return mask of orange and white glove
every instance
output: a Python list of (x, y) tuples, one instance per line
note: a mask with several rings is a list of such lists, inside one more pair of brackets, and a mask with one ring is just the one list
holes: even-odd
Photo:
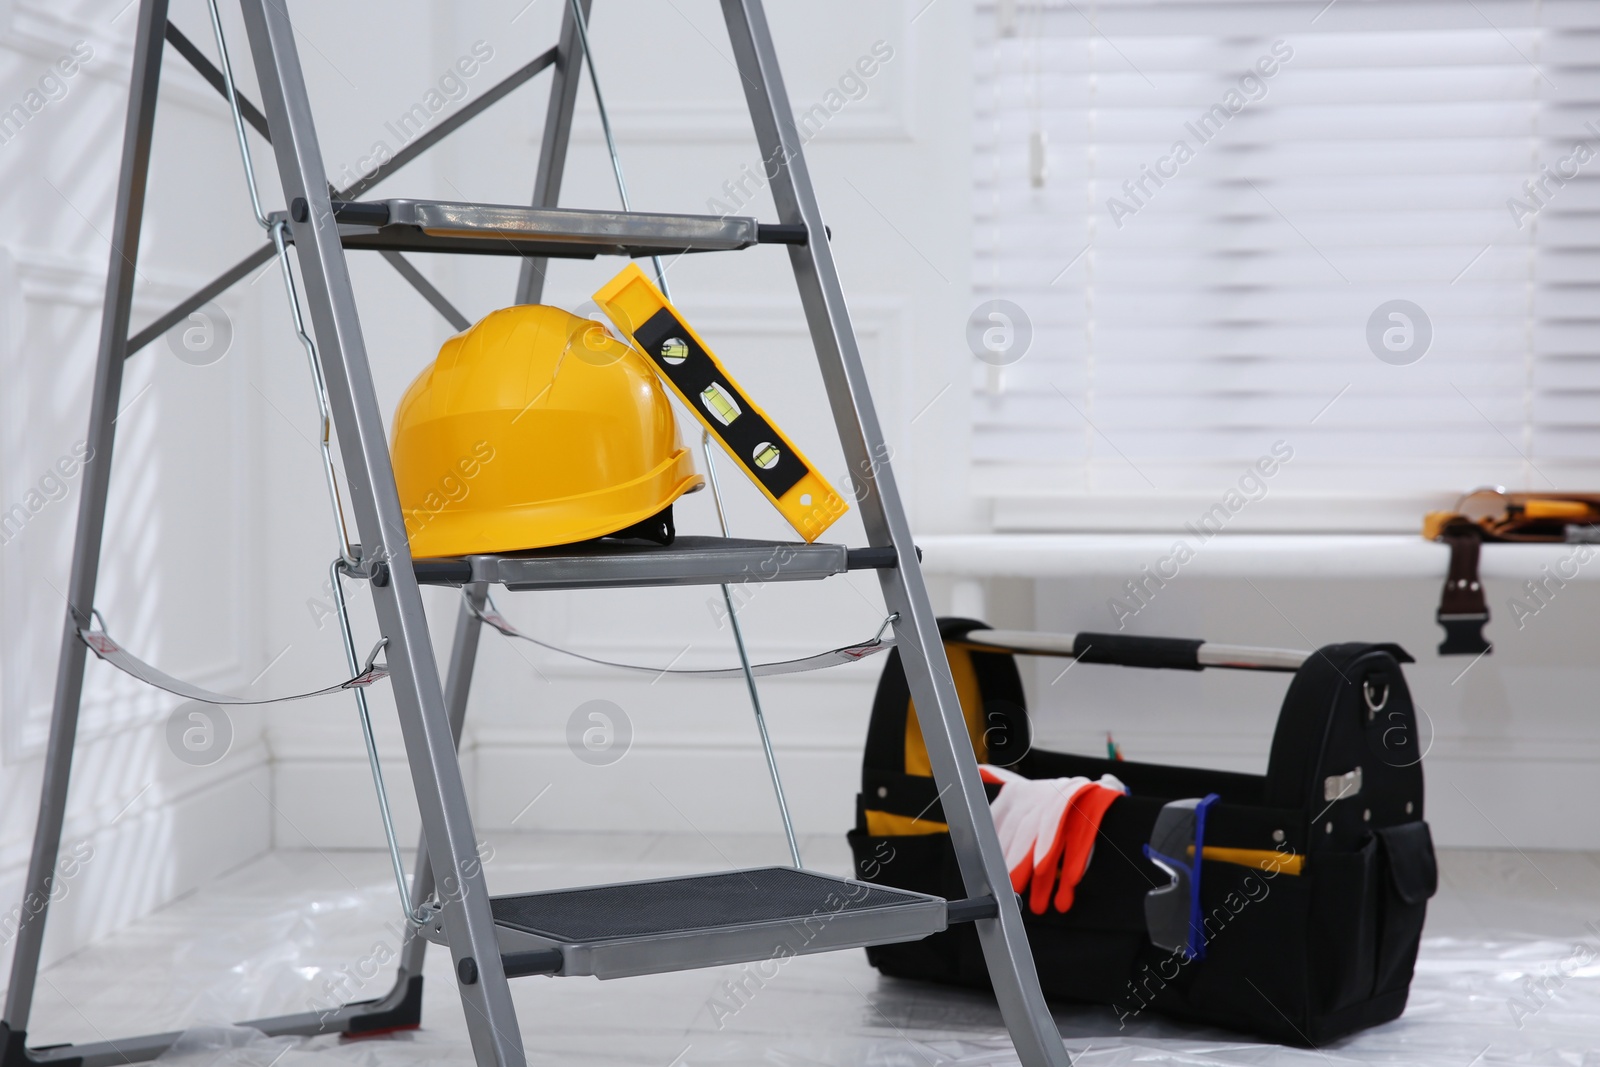
[(1071, 908), (1076, 887), (1087, 868), (1101, 821), (1110, 804), (1128, 790), (1115, 776), (1106, 773), (1097, 782), (1085, 777), (1029, 779), (1003, 768), (981, 765), (979, 770), (985, 782), (1003, 786), (990, 807), (1015, 893), (1027, 892), (1030, 911), (1043, 915), (1053, 902), (1057, 911), (1066, 912)]

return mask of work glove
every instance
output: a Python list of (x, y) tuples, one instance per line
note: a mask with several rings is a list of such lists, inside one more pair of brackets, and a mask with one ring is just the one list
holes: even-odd
[(1029, 779), (1003, 768), (980, 765), (983, 781), (1003, 786), (990, 807), (1015, 893), (1026, 893), (1031, 913), (1043, 915), (1053, 903), (1057, 911), (1066, 912), (1071, 908), (1076, 888), (1092, 856), (1094, 841), (1106, 809), (1128, 790), (1115, 776), (1106, 773), (1097, 782), (1085, 777)]

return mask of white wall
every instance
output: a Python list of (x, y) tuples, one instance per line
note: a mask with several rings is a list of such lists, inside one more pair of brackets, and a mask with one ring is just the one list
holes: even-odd
[[(1172, 536), (1148, 535), (1013, 535), (1002, 557), (984, 536), (928, 537), (926, 563), (937, 584), (960, 588), (964, 608), (1000, 626), (1069, 633), (1119, 632), (1307, 650), (1344, 641), (1395, 642), (1416, 659), (1404, 669), (1420, 724), (1415, 742), (1425, 770), (1427, 815), (1437, 843), (1465, 847), (1600, 848), (1600, 837), (1588, 817), (1599, 792), (1592, 769), (1600, 753), (1600, 728), (1590, 711), (1594, 676), (1585, 621), (1600, 610), (1600, 587), (1587, 546), (1508, 544), (1485, 545), (1480, 570), (1493, 617), (1483, 631), (1494, 647), (1489, 655), (1440, 657), (1436, 651), (1443, 635), (1433, 618), (1449, 550), (1411, 535), (1233, 535), (1198, 544), (1194, 557), (1159, 586), (1143, 570), (1171, 553)], [(1216, 670), (1199, 673), (1129, 669), (1043, 658), (1023, 661), (1038, 746), (1101, 753), (1111, 731), (1129, 759), (1263, 773), (1288, 676)], [(1129, 616), (1129, 580), (1145, 581), (1145, 603)], [(1524, 591), (1529, 580), (1545, 583), (1541, 607)], [(1537, 611), (1515, 611), (1514, 597)]]
[[(0, 104), (8, 113), (0, 155), (0, 405), (0, 505), (8, 519), (0, 560), (0, 921), (7, 957), (32, 835), (81, 477), (71, 457), (83, 454), (136, 12), (114, 4), (0, 4)], [(187, 365), (160, 340), (128, 365), (97, 606), (119, 636), (167, 669), (207, 684), (242, 684), (265, 666), (257, 535), (267, 514), (251, 485), (261, 477), (259, 404), (251, 391), (262, 361), (255, 290), (243, 287), (222, 299), (236, 336), (228, 355), (208, 366)], [(233, 747), (224, 763), (200, 769), (174, 759), (165, 742), (165, 718), (177, 703), (90, 663), (64, 842), (93, 857), (66, 884), (45, 951), (50, 959), (261, 851), (270, 842), (268, 754), (259, 716), (236, 715)], [(156, 130), (149, 208), (135, 301), (139, 325), (221, 269), (254, 241), (239, 195), (238, 169), (209, 88), (179, 62), (167, 72)], [(205, 25), (193, 4), (178, 4), (175, 16), (196, 30)]]
[[(880, 40), (894, 55), (822, 127), (807, 149), (880, 409), (913, 508), (925, 529), (970, 523), (965, 485), (951, 477), (965, 432), (962, 390), (944, 387), (965, 372), (968, 170), (965, 136), (969, 71), (966, 4), (937, 4), (912, 25), (921, 4), (769, 5), (791, 98), (800, 111), (821, 102)], [(642, 681), (585, 665), (486, 634), (465, 742), (479, 821), (484, 827), (767, 831), (780, 858), (779, 825), (742, 682)], [(739, 204), (724, 186), (761, 165), (717, 5), (705, 2), (667, 6), (600, 0), (593, 19), (592, 41), (636, 208), (706, 212), (710, 199), (770, 221), (777, 217), (769, 196), (747, 181)], [(757, 398), (840, 486), (847, 480), (784, 251), (769, 247), (677, 261), (669, 274), (675, 299)], [(511, 619), (543, 639), (604, 658), (659, 665), (731, 665), (737, 661), (716, 588), (579, 594), (496, 594)], [(763, 683), (763, 697), (800, 829), (839, 834), (848, 826), (876, 665)], [(379, 826), (350, 709), (332, 705), (279, 715), (271, 728), (280, 843), (374, 844)], [(522, 203), (529, 197), (549, 81), (542, 78), (466, 128), (456, 143), (380, 188), (384, 193)], [(431, 55), (410, 72), (412, 83), (361, 120), (342, 114), (322, 141), (329, 160), (354, 153), (476, 39), (496, 49), (479, 89), (553, 41), (562, 5), (542, 0), (512, 22), (522, 2), (439, 7)], [(760, 660), (800, 655), (871, 635), (883, 619), (876, 579), (868, 573), (814, 585), (759, 588), (741, 611), (753, 652)], [(368, 341), (387, 410), (449, 331), (379, 263), (357, 260), (357, 284), (370, 315)], [(297, 576), (269, 594), (272, 641), (321, 658), (323, 677), (336, 670), (332, 623), (318, 633), (305, 601), (316, 593), (321, 528), (276, 541), (274, 571)], [(588, 85), (583, 86), (562, 204), (611, 208), (618, 202)], [(471, 318), (509, 301), (516, 279), (512, 261), (415, 258)], [(594, 697), (619, 704), (635, 730), (630, 754), (611, 767), (586, 766), (567, 749), (567, 719)], [(755, 490), (723, 461), (733, 531), (753, 536), (793, 536)], [(546, 300), (576, 308), (621, 266), (614, 260), (556, 265)], [(680, 503), (679, 530), (709, 534), (716, 526), (708, 492)], [(391, 783), (404, 778), (403, 754), (386, 708), (384, 755)], [(437, 641), (448, 644), (456, 601), (444, 593), (431, 598)], [(336, 76), (307, 64), (324, 99), (348, 92)], [(859, 545), (865, 536), (853, 514), (828, 535)], [(308, 518), (319, 520), (319, 487), (308, 479), (300, 490)]]

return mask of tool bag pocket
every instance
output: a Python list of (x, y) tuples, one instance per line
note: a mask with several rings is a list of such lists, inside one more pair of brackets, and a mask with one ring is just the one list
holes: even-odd
[[(1157, 962), (1143, 966), (1140, 974), (1175, 972), (1175, 977), (1149, 1005), (1164, 1013), (1201, 1023), (1230, 1026), (1292, 1044), (1306, 1043), (1291, 1020), (1303, 1020), (1306, 1014), (1309, 949), (1306, 934), (1310, 926), (1311, 880), (1302, 875), (1247, 868), (1234, 863), (1204, 862), (1201, 877), (1202, 924), (1206, 934), (1205, 958), (1199, 960), (1149, 947)], [(1122, 1003), (1118, 1002), (1119, 1018), (1125, 1017)]]
[(1325, 852), (1315, 857), (1311, 874), (1313, 906), (1312, 913), (1313, 977), (1321, 1010), (1335, 1012), (1380, 994), (1406, 990), (1411, 977), (1428, 901), (1438, 885), (1435, 858), (1427, 823), (1419, 821), (1378, 829), (1357, 851), (1348, 853)]
[(1384, 882), (1376, 955), (1375, 990), (1381, 994), (1407, 989), (1412, 975), (1426, 913), (1427, 902), (1437, 890), (1437, 869), (1435, 853), (1427, 823), (1418, 821), (1380, 829), (1374, 834), (1387, 876)]
[[(1072, 912), (1035, 915), (1024, 909), (1024, 921), (1045, 995), (1065, 1000), (1110, 1003), (1112, 994), (1120, 990), (1126, 997), (1135, 968), (1148, 944), (1136, 907), (1125, 906), (1140, 899), (1136, 895), (1111, 893), (1086, 874)], [(880, 837), (858, 830), (848, 834), (859, 879), (955, 899), (966, 895), (949, 836), (945, 833)], [(987, 989), (991, 983), (974, 925), (963, 922), (919, 941), (868, 947), (868, 961), (887, 976)]]
[(1380, 855), (1376, 836), (1356, 851), (1347, 853), (1325, 852), (1315, 857), (1310, 874), (1312, 922), (1309, 933), (1313, 966), (1311, 976), (1316, 1003), (1323, 1011), (1337, 1011), (1371, 997), (1375, 989), (1376, 957), (1378, 948)]
[(1204, 863), (1201, 885), (1202, 913), (1207, 935), (1206, 958), (1191, 961), (1153, 948), (1135, 978), (1135, 987), (1151, 985), (1150, 974), (1173, 972), (1149, 1005), (1164, 1013), (1202, 1023), (1222, 1024), (1293, 1045), (1319, 1045), (1397, 1016), (1403, 1010), (1428, 900), (1436, 886), (1434, 854), (1426, 823), (1419, 821), (1375, 831), (1359, 848), (1348, 852), (1320, 851), (1309, 856), (1301, 874), (1259, 872), (1228, 863)]

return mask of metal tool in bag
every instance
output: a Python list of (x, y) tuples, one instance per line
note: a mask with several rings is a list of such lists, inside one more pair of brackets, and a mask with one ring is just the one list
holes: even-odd
[(1213, 792), (1202, 798), (1191, 798), (1173, 801), (1165, 805), (1158, 816), (1149, 841), (1143, 848), (1143, 855), (1169, 876), (1170, 884), (1150, 890), (1146, 895), (1144, 906), (1150, 939), (1155, 946), (1204, 960), (1206, 944), (1200, 902), (1201, 863), (1195, 857), (1204, 857), (1205, 819), (1207, 809), (1220, 798)]

